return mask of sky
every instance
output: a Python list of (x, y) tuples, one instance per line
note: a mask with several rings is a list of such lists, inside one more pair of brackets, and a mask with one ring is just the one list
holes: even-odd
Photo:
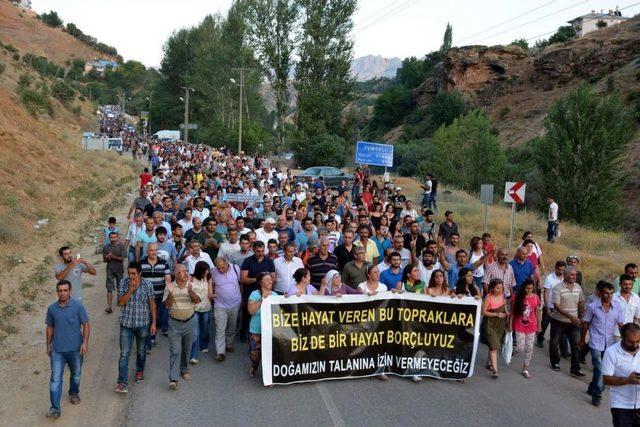
[[(508, 43), (517, 38), (529, 39), (531, 45), (537, 38), (546, 38), (567, 21), (595, 10), (599, 12), (635, 4), (635, 0), (528, 0), (524, 1), (504, 0), (454, 0), (445, 3), (426, 0), (359, 0), (357, 10), (353, 18), (355, 24), (353, 33), (355, 57), (374, 55), (404, 58), (410, 56), (421, 57), (440, 46), (447, 22), (452, 24), (454, 46), (477, 44), (491, 45)], [(219, 12), (224, 14), (233, 1), (226, 0), (32, 0), (33, 9), (39, 13), (56, 10), (64, 22), (73, 22), (84, 32), (116, 48), (125, 59), (135, 59), (149, 66), (159, 66), (163, 55), (162, 47), (174, 30), (196, 25), (208, 14)], [(640, 4), (622, 10), (624, 17), (640, 13)]]

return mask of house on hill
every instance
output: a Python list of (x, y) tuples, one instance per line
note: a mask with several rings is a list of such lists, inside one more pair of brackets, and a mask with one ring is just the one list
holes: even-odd
[(11, 0), (11, 2), (15, 5), (24, 9), (30, 9), (32, 8), (32, 4), (31, 0)]
[(96, 60), (90, 61), (85, 63), (84, 74), (86, 74), (92, 70), (97, 71), (100, 75), (104, 75), (105, 70), (108, 68), (117, 68), (118, 64), (117, 62), (108, 60)]
[(598, 30), (598, 29), (611, 26), (616, 25), (629, 19), (628, 17), (623, 17), (621, 13), (616, 6), (616, 10), (610, 10), (606, 14), (602, 9), (600, 13), (596, 13), (594, 9), (588, 14), (577, 17), (569, 21), (576, 33), (578, 37), (581, 37), (588, 33)]

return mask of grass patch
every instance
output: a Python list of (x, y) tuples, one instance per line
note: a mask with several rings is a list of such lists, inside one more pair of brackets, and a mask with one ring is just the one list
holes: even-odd
[(12, 219), (6, 218), (6, 215), (0, 215), (0, 242), (5, 244), (12, 243), (16, 242), (18, 240), (19, 234), (15, 226)]
[(85, 288), (89, 288), (93, 287), (93, 284), (92, 283), (84, 282), (86, 283), (82, 283), (82, 287), (83, 289)]
[(12, 194), (5, 194), (3, 197), (3, 204), (8, 207), (8, 208), (13, 209), (17, 207), (19, 202), (16, 196)]
[(71, 198), (75, 198), (76, 208), (81, 208), (89, 206), (92, 202), (100, 199), (108, 193), (110, 189), (95, 180), (92, 180), (77, 187), (69, 192), (68, 195)]

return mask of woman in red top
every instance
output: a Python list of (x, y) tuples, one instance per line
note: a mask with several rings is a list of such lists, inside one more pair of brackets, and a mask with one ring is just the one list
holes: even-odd
[(362, 200), (369, 210), (371, 206), (373, 196), (372, 195), (369, 185), (365, 183), (361, 196)]
[(532, 356), (534, 341), (536, 337), (536, 333), (541, 330), (541, 320), (542, 316), (541, 303), (539, 296), (535, 292), (535, 287), (532, 279), (526, 279), (523, 283), (512, 305), (512, 317), (511, 328), (515, 331), (516, 337), (516, 350), (518, 353), (525, 352), (522, 374), (526, 379), (531, 378), (528, 369)]

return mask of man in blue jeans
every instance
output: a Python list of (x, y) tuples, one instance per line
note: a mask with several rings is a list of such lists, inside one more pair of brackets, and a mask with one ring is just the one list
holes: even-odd
[(157, 312), (153, 286), (150, 282), (141, 278), (141, 264), (137, 262), (130, 262), (127, 271), (128, 277), (123, 279), (118, 289), (118, 298), (117, 303), (122, 309), (120, 316), (120, 351), (118, 380), (115, 393), (128, 393), (128, 372), (129, 360), (134, 337), (136, 341), (136, 383), (142, 383), (144, 379), (144, 371), (146, 359), (146, 342), (148, 335), (156, 333)]
[(89, 318), (83, 305), (79, 300), (70, 298), (72, 284), (67, 280), (60, 280), (56, 286), (58, 301), (48, 307), (46, 317), (46, 351), (51, 361), (50, 396), (51, 406), (46, 416), (50, 418), (58, 418), (61, 413), (60, 403), (62, 391), (64, 367), (68, 363), (70, 370), (70, 385), (69, 390), (70, 402), (75, 405), (80, 403), (79, 390), (81, 378), (83, 355), (87, 353), (90, 331)]
[(584, 346), (587, 331), (589, 331), (589, 346), (593, 367), (593, 375), (592, 380), (588, 388), (588, 392), (592, 397), (592, 405), (599, 406), (601, 402), (601, 396), (604, 390), (604, 382), (602, 372), (602, 360), (605, 350), (615, 344), (615, 332), (624, 325), (624, 314), (618, 305), (612, 303), (612, 297), (614, 293), (614, 288), (612, 284), (604, 281), (597, 282), (596, 290), (600, 297), (599, 299), (594, 299), (587, 307), (583, 319), (581, 332), (580, 349)]

